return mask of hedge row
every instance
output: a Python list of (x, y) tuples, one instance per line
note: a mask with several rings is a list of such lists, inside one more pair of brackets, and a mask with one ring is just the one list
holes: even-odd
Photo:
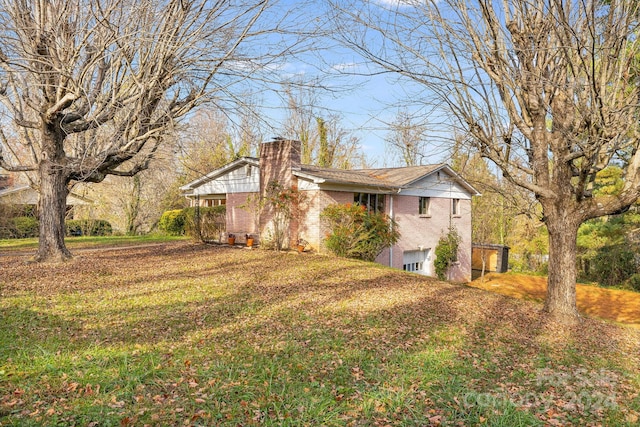
[[(36, 218), (27, 216), (18, 216), (10, 219), (4, 222), (3, 227), (0, 227), (0, 238), (25, 238), (38, 237), (39, 233), (39, 222)], [(104, 220), (65, 220), (66, 236), (100, 236), (112, 234), (112, 226), (108, 221)]]
[(65, 221), (66, 231), (66, 236), (100, 236), (111, 235), (113, 230), (111, 224), (107, 221), (98, 219), (94, 220), (88, 219), (90, 220), (69, 220)]
[(226, 209), (225, 205), (211, 207), (200, 207), (197, 209), (193, 207), (177, 210), (165, 211), (161, 217), (159, 223), (159, 229), (171, 235), (183, 235), (187, 234), (193, 237), (206, 240), (211, 239), (215, 239), (221, 230), (224, 230)]

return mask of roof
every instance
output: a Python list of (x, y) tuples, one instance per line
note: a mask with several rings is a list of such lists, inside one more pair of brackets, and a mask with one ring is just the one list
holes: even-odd
[(308, 178), (317, 183), (329, 183), (350, 184), (396, 188), (401, 188), (431, 173), (444, 165), (431, 165), (407, 167), (390, 168), (345, 170), (328, 168), (306, 165), (302, 165), (299, 171), (294, 171), (294, 175)]
[(432, 174), (439, 171), (443, 171), (452, 176), (472, 194), (477, 195), (481, 194), (474, 187), (461, 177), (446, 164), (436, 164), (432, 165), (426, 165), (388, 168), (345, 170), (319, 167), (308, 165), (302, 165), (299, 171), (293, 171), (294, 175), (310, 179), (316, 183), (329, 183), (349, 185), (361, 185), (386, 188), (391, 189), (400, 189), (405, 188), (428, 175)]
[[(346, 170), (307, 165), (302, 165), (297, 169), (292, 170), (293, 175), (307, 179), (317, 184), (333, 184), (372, 187), (391, 191), (405, 188), (428, 175), (441, 171), (445, 172), (451, 176), (473, 195), (480, 195), (478, 191), (446, 164), (427, 165), (387, 168), (377, 168)], [(259, 159), (252, 157), (242, 157), (230, 163), (180, 187), (182, 191), (186, 193), (233, 170), (248, 164), (259, 168)]]
[[(11, 187), (0, 190), (0, 200), (5, 199), (9, 201), (9, 203), (24, 204), (37, 204), (38, 200), (38, 192), (28, 185), (17, 186)], [(67, 205), (81, 205), (92, 204), (93, 201), (72, 192), (68, 194), (67, 201)]]

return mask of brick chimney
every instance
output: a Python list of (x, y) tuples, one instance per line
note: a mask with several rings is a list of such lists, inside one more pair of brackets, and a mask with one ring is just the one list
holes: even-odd
[(290, 140), (278, 137), (271, 141), (260, 144), (260, 188), (261, 194), (264, 194), (264, 190), (269, 182), (275, 180), (286, 188), (293, 187), (297, 187), (297, 183), (291, 171), (300, 169), (301, 142), (296, 140)]
[[(278, 137), (268, 142), (260, 144), (260, 156), (259, 160), (260, 168), (260, 194), (265, 197), (267, 185), (273, 181), (277, 181), (283, 188), (297, 188), (297, 177), (294, 177), (292, 171), (300, 169), (301, 147), (301, 142), (296, 140), (290, 140)], [(259, 225), (261, 240), (265, 235), (265, 231), (269, 229), (273, 230), (273, 225), (274, 213), (269, 206), (265, 206), (261, 211)], [(286, 235), (284, 239), (285, 245), (291, 245), (291, 241), (296, 238), (298, 225), (293, 221), (290, 221), (287, 226)]]

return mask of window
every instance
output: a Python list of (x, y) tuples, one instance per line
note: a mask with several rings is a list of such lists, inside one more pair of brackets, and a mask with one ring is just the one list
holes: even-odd
[(430, 256), (431, 248), (422, 248), (422, 246), (419, 250), (407, 251), (403, 251), (403, 270), (420, 274), (425, 275), (430, 275)]
[(414, 272), (418, 272), (423, 270), (423, 263), (421, 262), (414, 262), (416, 263), (403, 264), (403, 270), (406, 271)]
[(247, 177), (250, 177), (252, 173), (252, 166), (248, 164), (247, 164), (245, 168), (245, 173)]
[(382, 194), (358, 193), (354, 193), (354, 203), (364, 206), (366, 206), (369, 211), (374, 212), (384, 212), (384, 200), (385, 196)]
[(460, 199), (452, 199), (452, 215), (455, 216), (459, 216), (460, 214)]
[(419, 215), (429, 216), (430, 214), (430, 197), (420, 197), (419, 200)]
[(226, 204), (226, 200), (224, 199), (204, 199), (202, 205), (203, 206), (208, 207), (212, 207)]

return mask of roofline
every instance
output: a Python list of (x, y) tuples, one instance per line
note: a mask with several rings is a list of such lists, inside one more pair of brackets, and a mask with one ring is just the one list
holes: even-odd
[[(12, 187), (0, 190), (0, 197), (8, 196), (17, 193), (28, 190), (31, 190), (39, 194), (37, 190), (27, 184), (16, 187)], [(76, 193), (71, 190), (66, 197), (72, 197), (79, 200), (88, 203), (86, 204), (91, 204), (95, 203), (94, 200), (87, 198)]]
[[(376, 184), (371, 184), (348, 181), (340, 180), (335, 180), (323, 178), (317, 176), (312, 174), (297, 170), (293, 170), (293, 175), (298, 177), (305, 178), (310, 180), (316, 184), (336, 184), (352, 186), (356, 187), (373, 188), (378, 189), (378, 191), (385, 190), (391, 192), (397, 191), (401, 189), (401, 186), (396, 186)], [(352, 171), (358, 171), (357, 169)]]
[(259, 167), (259, 161), (257, 158), (249, 157), (241, 157), (205, 175), (182, 186), (179, 189), (184, 192), (191, 190), (210, 181), (231, 170), (235, 169), (238, 165), (243, 164), (251, 164), (252, 166)]
[(8, 195), (22, 191), (29, 189), (32, 189), (32, 187), (28, 185), (22, 185), (18, 187), (10, 187), (0, 190), (0, 197), (3, 196)]
[[(390, 192), (399, 191), (410, 186), (424, 177), (431, 175), (440, 171), (444, 171), (453, 177), (456, 182), (457, 182), (470, 192), (472, 196), (481, 196), (480, 192), (456, 172), (447, 163), (443, 163), (438, 165), (431, 171), (403, 185), (390, 185), (370, 184), (323, 178), (316, 175), (312, 172), (293, 169), (292, 171), (293, 175), (302, 178), (307, 179), (316, 184), (335, 184), (361, 186), (367, 188), (375, 188), (379, 191), (383, 189)], [(249, 164), (260, 169), (259, 159), (252, 157), (241, 157), (203, 176), (180, 187), (185, 196), (192, 194), (194, 189), (238, 167), (243, 164)], [(399, 169), (404, 167), (396, 167), (392, 168), (372, 168), (356, 169), (350, 170), (354, 172), (370, 170)]]
[[(440, 171), (444, 171), (453, 176), (453, 178), (470, 192), (472, 196), (481, 196), (481, 193), (472, 185), (451, 168), (448, 164), (442, 163), (429, 172), (401, 186), (397, 185), (378, 185), (359, 183), (354, 183), (346, 181), (334, 180), (329, 180), (315, 176), (312, 172), (293, 171), (294, 175), (312, 180), (315, 184), (348, 184), (371, 188), (384, 188), (390, 191), (397, 191), (405, 188), (409, 188), (411, 185), (427, 176), (429, 176)], [(351, 171), (377, 170), (394, 169), (401, 169), (404, 167), (395, 167), (391, 168), (377, 168), (355, 169)]]
[(445, 162), (428, 174), (436, 173), (436, 172), (444, 170), (455, 178), (456, 181), (466, 188), (470, 192), (472, 196), (481, 196), (481, 193), (471, 184), (460, 175), (447, 164)]

